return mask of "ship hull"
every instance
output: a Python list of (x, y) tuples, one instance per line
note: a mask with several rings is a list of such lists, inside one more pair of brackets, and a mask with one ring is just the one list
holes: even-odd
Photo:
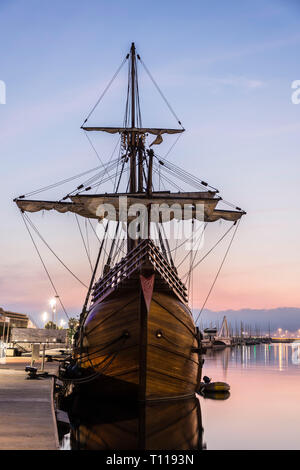
[(85, 321), (83, 329), (82, 354), (78, 361), (88, 381), (79, 386), (80, 392), (89, 395), (145, 401), (153, 400), (183, 398), (193, 396), (198, 389), (201, 381), (201, 371), (202, 361), (199, 351), (199, 343), (195, 326), (189, 308), (175, 296), (154, 289), (151, 296), (151, 301), (147, 307), (140, 283), (138, 283), (137, 288), (128, 290), (120, 288), (107, 298), (93, 305)]

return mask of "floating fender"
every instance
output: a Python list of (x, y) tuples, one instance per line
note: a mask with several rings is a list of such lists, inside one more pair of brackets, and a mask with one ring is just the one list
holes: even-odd
[(208, 383), (202, 382), (200, 386), (200, 389), (202, 393), (219, 392), (228, 392), (230, 389), (230, 385), (224, 382), (212, 382)]
[(221, 400), (227, 400), (230, 396), (230, 392), (228, 391), (222, 392), (224, 391), (219, 391), (217, 392), (202, 392), (201, 394), (204, 399)]

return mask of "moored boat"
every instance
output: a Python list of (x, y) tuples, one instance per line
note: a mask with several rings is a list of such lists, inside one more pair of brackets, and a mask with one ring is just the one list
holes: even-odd
[(225, 347), (230, 347), (232, 343), (232, 339), (230, 336), (228, 325), (227, 321), (226, 316), (224, 316), (221, 327), (218, 333), (214, 338), (213, 343), (213, 348), (216, 349), (222, 349)]

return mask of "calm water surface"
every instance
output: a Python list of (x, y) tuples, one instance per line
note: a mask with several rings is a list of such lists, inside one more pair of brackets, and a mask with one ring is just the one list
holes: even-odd
[(223, 381), (229, 383), (231, 388), (229, 396), (217, 399), (199, 397), (195, 399), (158, 403), (130, 407), (126, 404), (121, 402), (110, 404), (101, 402), (89, 405), (85, 400), (79, 407), (79, 414), (73, 417), (72, 433), (65, 436), (61, 443), (61, 449), (152, 449), (190, 449), (199, 450), (203, 448), (232, 450), (279, 449), (300, 449), (300, 344), (264, 344), (253, 346), (242, 346), (216, 351), (207, 351), (202, 375), (208, 375), (214, 381)]
[(203, 374), (211, 377), (213, 381), (225, 381), (231, 385), (230, 397), (224, 401), (200, 398), (204, 439), (208, 449), (300, 449), (300, 345), (294, 344), (260, 344), (262, 345), (237, 347), (213, 352), (209, 351), (205, 358)]

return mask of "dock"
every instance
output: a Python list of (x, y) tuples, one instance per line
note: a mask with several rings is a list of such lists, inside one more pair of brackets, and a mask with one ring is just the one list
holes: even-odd
[[(0, 450), (59, 450), (59, 445), (55, 414), (52, 396), (53, 382), (52, 378), (43, 378), (36, 380), (27, 380), (27, 374), (24, 369), (26, 365), (30, 365), (30, 359), (22, 357), (6, 358), (6, 364), (0, 364)], [(54, 363), (46, 363), (45, 370), (50, 373), (55, 373), (58, 366)]]

